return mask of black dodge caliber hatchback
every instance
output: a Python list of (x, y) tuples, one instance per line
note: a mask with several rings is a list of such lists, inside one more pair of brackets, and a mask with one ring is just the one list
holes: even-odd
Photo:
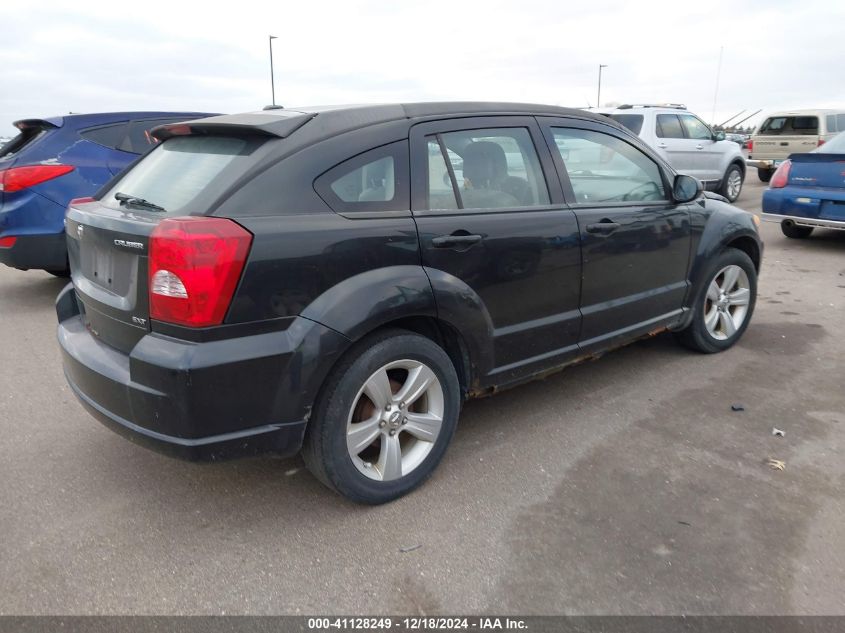
[(103, 423), (137, 443), (183, 458), (209, 460), (268, 452), (289, 455), (301, 450), (310, 469), (325, 485), (358, 502), (383, 503), (416, 488), (438, 465), (453, 435), (463, 399), (487, 395), (662, 330), (673, 330), (684, 344), (703, 352), (718, 352), (735, 344), (748, 325), (754, 308), (762, 247), (754, 217), (703, 191), (698, 180), (676, 173), (635, 136), (608, 118), (558, 107), (497, 103), (439, 103), (280, 110), (215, 117), (159, 127), (152, 133), (163, 142), (91, 199), (74, 200), (67, 211), (66, 228), (72, 281), (57, 298), (58, 332), (68, 382), (85, 407)]

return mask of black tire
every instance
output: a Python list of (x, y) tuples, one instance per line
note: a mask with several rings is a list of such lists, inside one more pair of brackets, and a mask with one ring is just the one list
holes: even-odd
[[(744, 173), (740, 166), (734, 163), (735, 164), (730, 165), (723, 177), (719, 192), (723, 196), (732, 203), (736, 201), (741, 193), (744, 182)], [(739, 188), (734, 196), (730, 196), (728, 189), (729, 189), (728, 184), (729, 180), (735, 173), (739, 175), (740, 181)]]
[[(441, 460), (454, 433), (460, 409), (460, 387), (455, 368), (446, 352), (429, 338), (404, 330), (393, 329), (379, 332), (360, 341), (346, 353), (329, 375), (320, 393), (307, 429), (302, 452), (307, 467), (323, 484), (355, 502), (374, 505), (390, 501), (410, 492), (426, 480)], [(423, 363), (433, 371), (440, 383), (443, 393), (443, 421), (438, 435), (429, 453), (411, 472), (396, 479), (385, 481), (374, 480), (361, 473), (354, 463), (347, 448), (347, 422), (359, 391), (367, 380), (380, 368), (391, 362), (408, 359)]]
[(757, 173), (758, 173), (758, 177), (761, 182), (768, 183), (773, 175), (773, 170), (758, 168)]
[(800, 226), (789, 220), (785, 220), (781, 222), (781, 228), (782, 232), (786, 237), (794, 239), (804, 239), (809, 237), (813, 231), (813, 227)]
[[(704, 353), (715, 353), (723, 351), (734, 345), (742, 336), (752, 318), (757, 296), (757, 274), (754, 264), (747, 254), (735, 248), (725, 248), (708, 266), (696, 291), (695, 299), (692, 306), (692, 320), (685, 329), (676, 333), (677, 340), (689, 348)], [(705, 324), (705, 312), (708, 288), (724, 268), (732, 265), (739, 266), (746, 274), (749, 284), (749, 300), (744, 320), (732, 336), (725, 339), (719, 339), (710, 334)]]

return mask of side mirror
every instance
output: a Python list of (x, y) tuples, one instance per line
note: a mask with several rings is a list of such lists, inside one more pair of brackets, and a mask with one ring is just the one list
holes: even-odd
[(713, 138), (714, 141), (721, 141), (725, 140), (726, 136), (724, 132), (725, 131), (719, 131), (714, 133)]
[(676, 202), (688, 202), (697, 198), (703, 190), (703, 186), (700, 180), (688, 175), (680, 174), (675, 177), (673, 185), (673, 197)]

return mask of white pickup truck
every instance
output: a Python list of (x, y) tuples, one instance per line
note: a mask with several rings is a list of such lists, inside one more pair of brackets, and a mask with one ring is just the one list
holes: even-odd
[(837, 133), (845, 131), (845, 110), (828, 110), (816, 109), (778, 112), (768, 115), (753, 135), (748, 145), (748, 165), (757, 168), (759, 179), (763, 182), (769, 182), (775, 170), (790, 154), (810, 152), (833, 138)]

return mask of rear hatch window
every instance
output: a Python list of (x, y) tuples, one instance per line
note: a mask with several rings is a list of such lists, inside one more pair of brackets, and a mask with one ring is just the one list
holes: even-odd
[(819, 122), (817, 116), (778, 116), (767, 118), (757, 134), (761, 135), (817, 135), (819, 130)]
[(643, 123), (643, 115), (631, 114), (611, 114), (610, 118), (627, 128), (635, 134), (639, 135), (641, 131)]
[(214, 210), (208, 207), (244, 172), (251, 162), (249, 156), (265, 141), (265, 137), (204, 136), (173, 136), (154, 149), (131, 169), (102, 197), (101, 202), (110, 208), (123, 209), (130, 208), (155, 211), (167, 215), (206, 214)]
[(0, 148), (0, 164), (15, 157), (21, 151), (46, 133), (47, 128), (34, 127), (30, 127), (23, 130)]

